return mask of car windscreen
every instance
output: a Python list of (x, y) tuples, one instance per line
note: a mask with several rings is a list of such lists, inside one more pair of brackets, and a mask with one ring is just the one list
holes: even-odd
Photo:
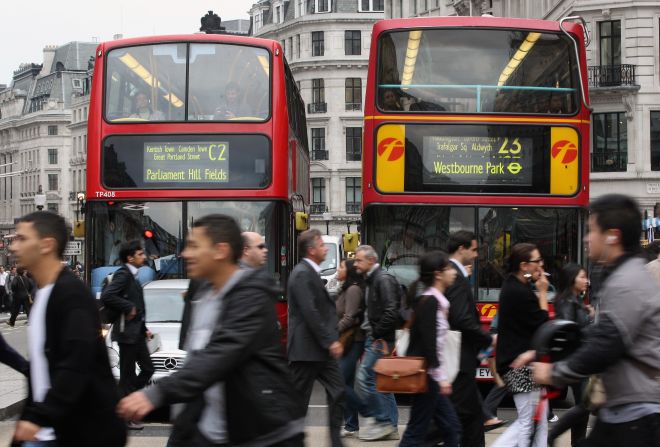
[(153, 288), (155, 289), (144, 288), (144, 295), (145, 305), (147, 310), (146, 315), (146, 323), (176, 322), (181, 322), (183, 311), (184, 306), (183, 293), (185, 293), (185, 289), (177, 289)]

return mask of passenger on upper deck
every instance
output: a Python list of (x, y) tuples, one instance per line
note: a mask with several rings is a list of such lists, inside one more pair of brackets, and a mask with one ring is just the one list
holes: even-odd
[(248, 109), (242, 100), (242, 93), (238, 83), (231, 81), (233, 82), (228, 82), (225, 88), (224, 103), (217, 108), (214, 115), (214, 120), (228, 120), (240, 117), (245, 117), (252, 116), (252, 113), (248, 111)]
[(385, 89), (382, 94), (382, 98), (380, 103), (383, 110), (392, 111), (402, 111), (403, 109), (400, 103), (397, 95), (394, 90), (390, 89)]
[(134, 107), (134, 113), (130, 115), (130, 118), (138, 118), (151, 121), (161, 121), (165, 119), (165, 117), (163, 113), (157, 110), (154, 110), (151, 106), (149, 98), (147, 94), (143, 92), (138, 92), (134, 97), (135, 106)]

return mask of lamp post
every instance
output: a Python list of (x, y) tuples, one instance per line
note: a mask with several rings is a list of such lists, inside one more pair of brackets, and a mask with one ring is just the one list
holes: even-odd
[(46, 195), (43, 193), (41, 184), (39, 185), (37, 194), (35, 195), (34, 200), (36, 207), (39, 211), (43, 210), (43, 209), (46, 204)]
[(329, 235), (329, 223), (332, 219), (332, 214), (329, 212), (328, 211), (326, 206), (326, 212), (323, 213), (323, 220), (325, 221), (326, 225), (326, 234)]

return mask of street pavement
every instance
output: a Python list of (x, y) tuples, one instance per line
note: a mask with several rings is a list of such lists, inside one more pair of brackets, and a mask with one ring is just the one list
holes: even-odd
[[(13, 431), (14, 421), (9, 419), (15, 419), (21, 406), (21, 402), (27, 394), (26, 380), (18, 373), (0, 363), (0, 445), (8, 445)], [(327, 432), (327, 415), (325, 403), (325, 394), (322, 388), (316, 384), (311, 399), (306, 425), (306, 445), (312, 447), (330, 447), (329, 438)], [(130, 447), (160, 447), (165, 446), (170, 428), (169, 424), (159, 423), (148, 423), (144, 431), (132, 432), (128, 445)], [(27, 331), (24, 319), (18, 322), (15, 327), (9, 327), (5, 322), (8, 318), (6, 314), (0, 314), (0, 331), (11, 346), (23, 355), (27, 357)], [(366, 445), (376, 447), (395, 447), (399, 441), (363, 442), (356, 439), (346, 439), (345, 446), (350, 447), (361, 445)], [(500, 409), (498, 414), (500, 418), (511, 421), (515, 418), (515, 410), (509, 409)], [(501, 428), (490, 432), (486, 436), (486, 446), (491, 445), (498, 436), (503, 432), (505, 428)], [(409, 416), (409, 408), (405, 405), (399, 405), (400, 423), (405, 424)], [(561, 447), (570, 447), (570, 436), (567, 434), (560, 439), (557, 445)], [(405, 429), (405, 425), (400, 425), (398, 431), (402, 434)], [(556, 409), (555, 412), (560, 416), (566, 410)]]

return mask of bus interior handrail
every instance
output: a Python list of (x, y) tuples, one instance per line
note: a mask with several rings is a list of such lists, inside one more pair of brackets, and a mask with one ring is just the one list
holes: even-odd
[(573, 43), (578, 69), (581, 88), (580, 89), (582, 99), (585, 106), (589, 111), (594, 111), (588, 100), (584, 86), (586, 85), (583, 75), (582, 69), (582, 65), (580, 60), (579, 47), (578, 43), (573, 35), (564, 28), (564, 22), (576, 20), (580, 21), (585, 35), (585, 47), (589, 45), (591, 41), (591, 39), (586, 22), (582, 16), (568, 16), (560, 19), (559, 24), (561, 30)]

